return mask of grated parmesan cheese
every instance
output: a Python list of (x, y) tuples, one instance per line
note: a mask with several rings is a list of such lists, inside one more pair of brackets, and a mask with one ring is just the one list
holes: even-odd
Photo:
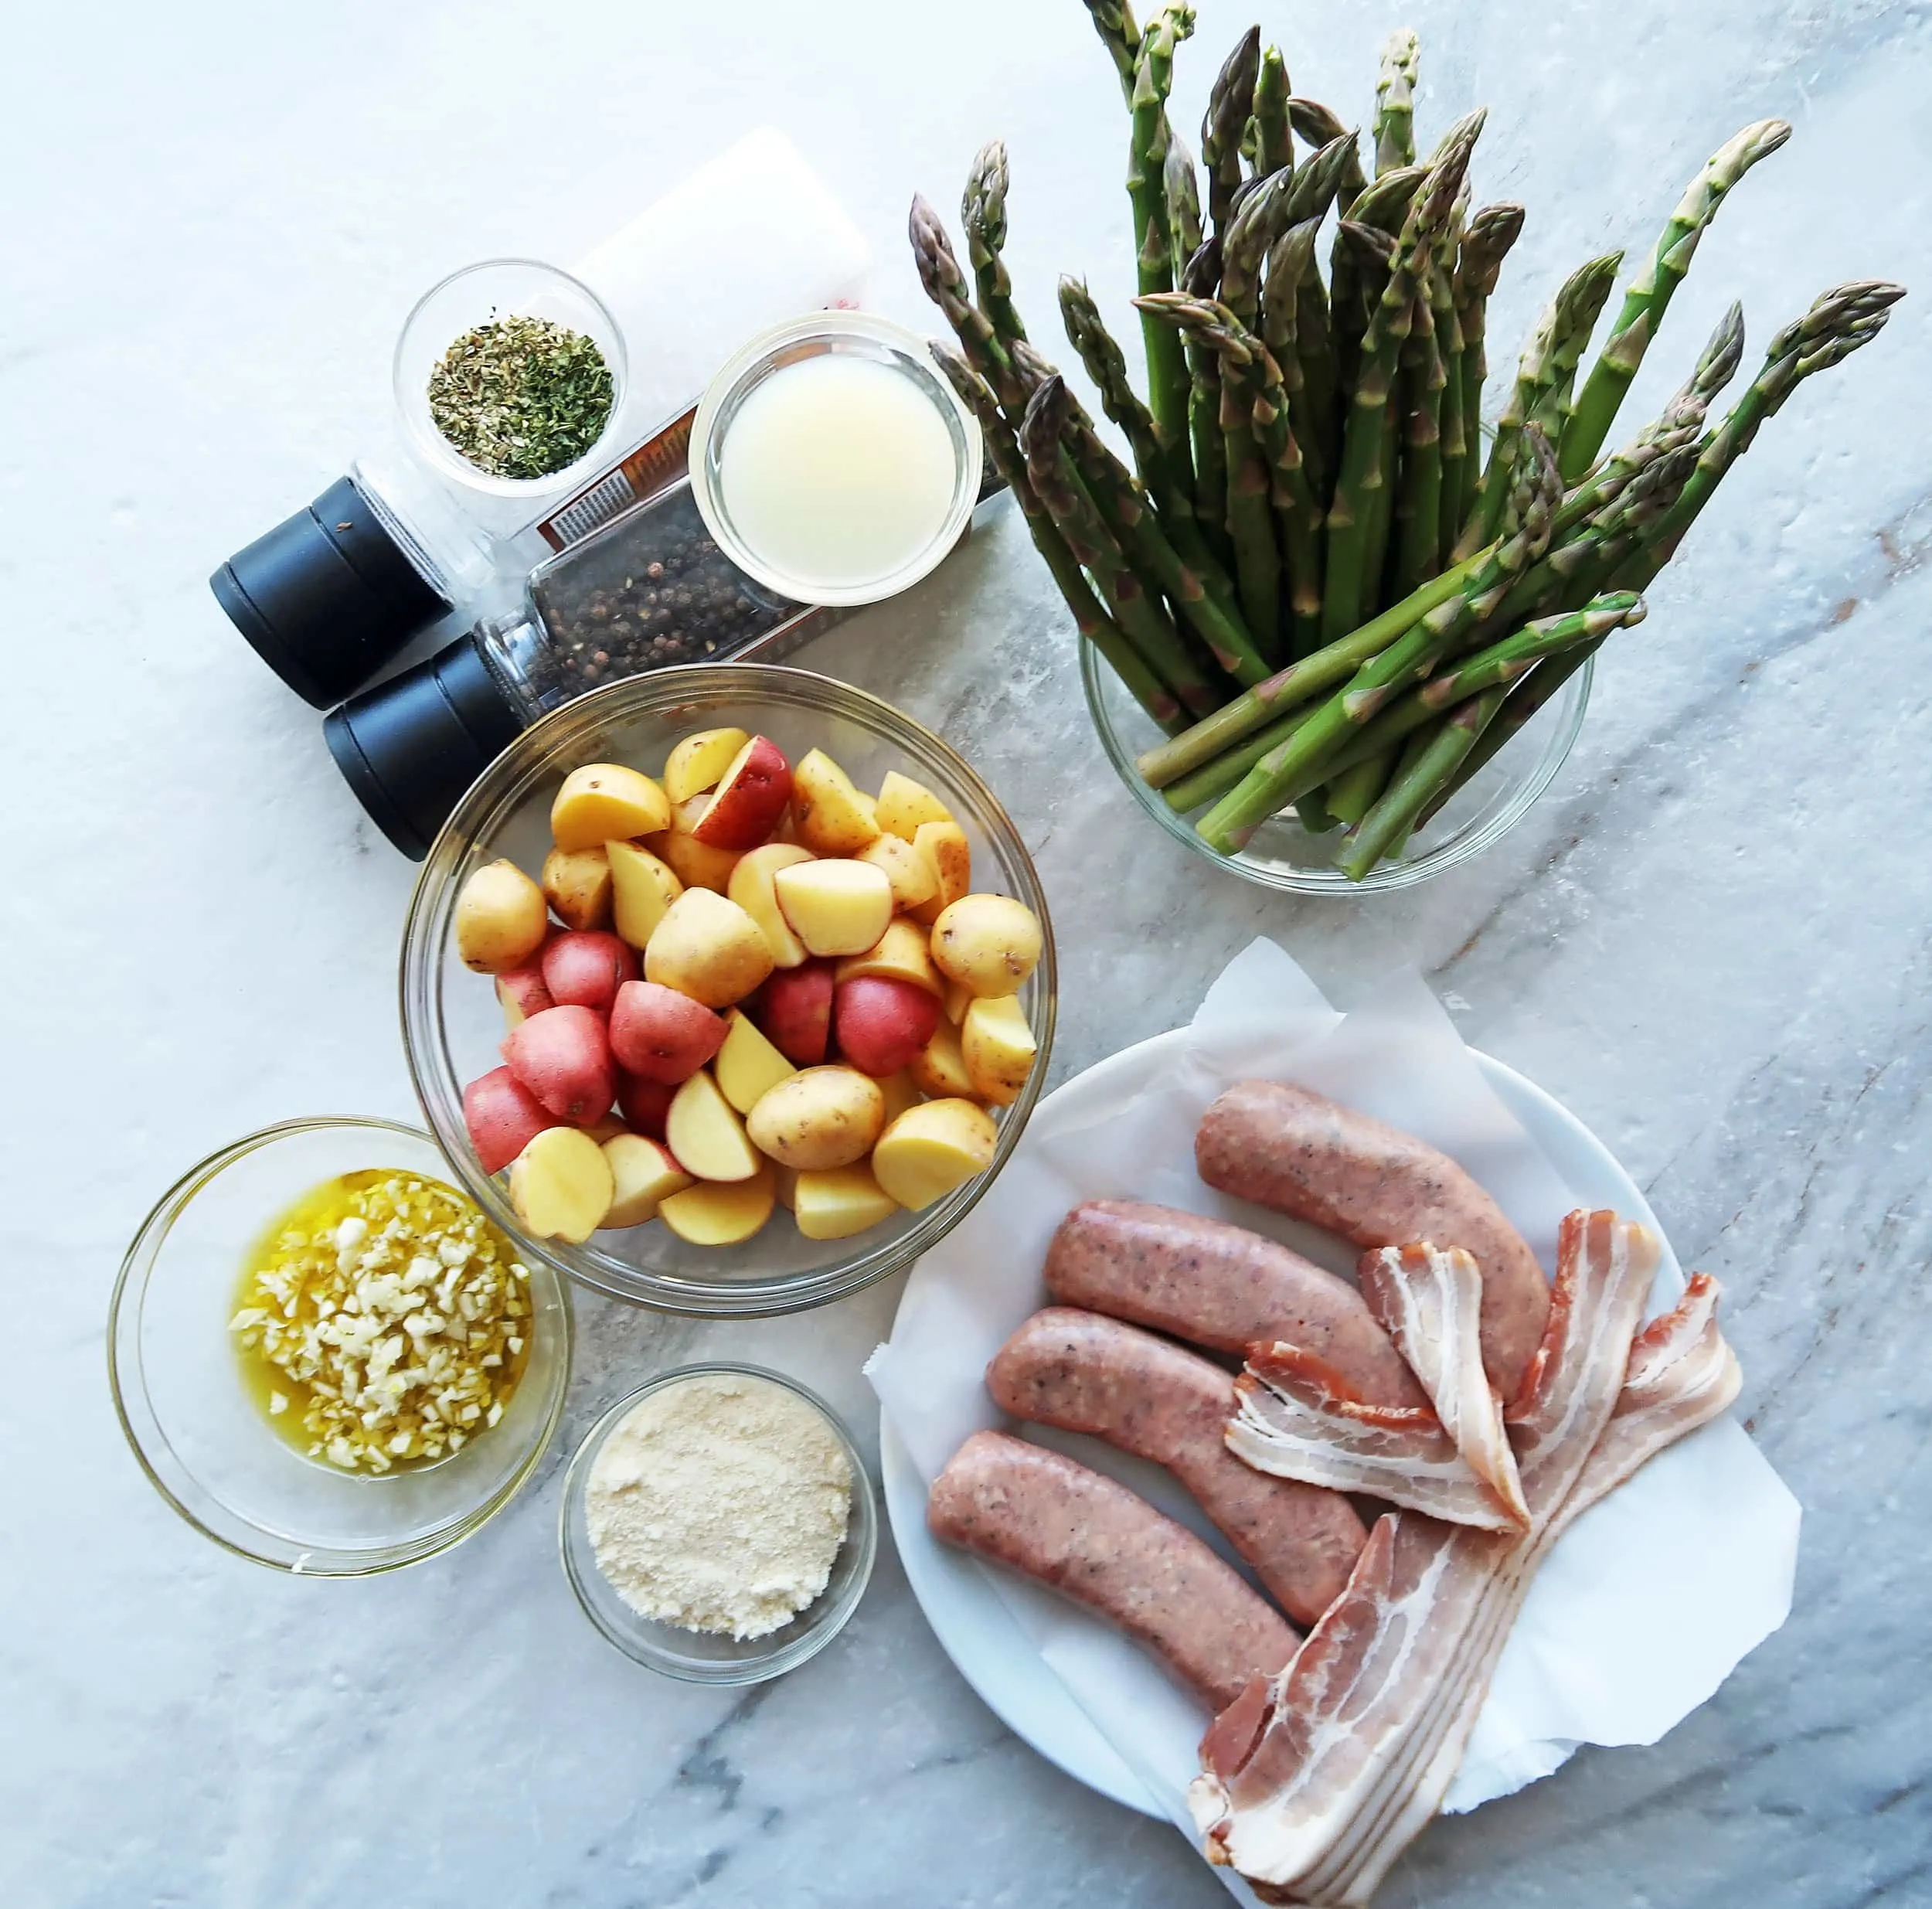
[(777, 1630), (822, 1593), (848, 1527), (853, 1483), (845, 1448), (819, 1410), (786, 1387), (747, 1374), (696, 1375), (651, 1393), (608, 1434), (590, 1468), (585, 1516), (597, 1567), (620, 1597), (641, 1615), (685, 1629), (751, 1640)]

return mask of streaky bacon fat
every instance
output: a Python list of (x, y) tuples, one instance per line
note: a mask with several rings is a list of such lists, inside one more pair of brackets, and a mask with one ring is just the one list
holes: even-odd
[(1637, 1329), (1657, 1258), (1654, 1237), (1606, 1212), (1577, 1213), (1564, 1222), (1549, 1324), (1508, 1421), (1530, 1528), (1527, 1535), (1452, 1525), (1405, 1508), (1379, 1521), (1345, 1591), (1281, 1673), (1245, 1691), (1209, 1731), (1189, 1802), (1211, 1860), (1233, 1866), (1267, 1901), (1332, 1904), (1365, 1904), (1395, 1859), (1437, 1812), (1461, 1758), (1498, 1659), (1539, 1563), (1573, 1519), (1665, 1447), (1726, 1410), (1738, 1390), (1738, 1368), (1715, 1324), (1716, 1282), (1698, 1274), (1678, 1306), (1640, 1334)]

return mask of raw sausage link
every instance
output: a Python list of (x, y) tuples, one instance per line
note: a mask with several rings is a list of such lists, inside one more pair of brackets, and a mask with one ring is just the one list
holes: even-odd
[(1201, 1540), (1117, 1482), (1056, 1453), (995, 1431), (980, 1431), (968, 1439), (933, 1483), (928, 1502), (928, 1526), (941, 1539), (1024, 1572), (1107, 1618), (1159, 1657), (1218, 1712), (1254, 1676), (1277, 1672), (1294, 1652), (1299, 1638), (1287, 1621)]
[(1347, 1499), (1338, 1492), (1267, 1475), (1246, 1465), (1227, 1449), (1224, 1430), (1236, 1406), (1233, 1378), (1221, 1367), (1165, 1339), (1097, 1314), (1064, 1307), (1043, 1309), (1025, 1322), (988, 1366), (985, 1383), (995, 1402), (1016, 1417), (1091, 1434), (1172, 1471), (1292, 1619), (1311, 1625), (1343, 1588), (1367, 1532)]
[(1182, 1210), (1134, 1201), (1103, 1200), (1077, 1206), (1060, 1224), (1049, 1248), (1045, 1281), (1056, 1300), (1149, 1326), (1216, 1349), (1243, 1354), (1253, 1341), (1288, 1340), (1335, 1369), (1369, 1403), (1405, 1407), (1425, 1404), (1426, 1396), (1354, 1287), (1291, 1250), (1245, 1229)]
[(1196, 1169), (1208, 1185), (1325, 1228), (1365, 1248), (1427, 1242), (1440, 1249), (1462, 1247), (1476, 1259), (1483, 1276), (1481, 1335), (1485, 1370), (1505, 1403), (1515, 1398), (1526, 1367), (1540, 1342), (1549, 1310), (1549, 1286), (1534, 1255), (1489, 1196), (1455, 1162), (1413, 1136), (1298, 1086), (1251, 1080), (1229, 1088), (1208, 1108), (1196, 1132)]

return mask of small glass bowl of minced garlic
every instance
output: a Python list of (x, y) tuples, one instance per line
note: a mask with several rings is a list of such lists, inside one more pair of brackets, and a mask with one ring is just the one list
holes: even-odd
[(533, 1472), (559, 1426), (570, 1360), (570, 1314), (563, 1281), (545, 1262), (524, 1254), (451, 1183), (447, 1164), (427, 1134), (381, 1120), (338, 1118), (294, 1121), (247, 1136), (192, 1168), (155, 1206), (131, 1244), (114, 1292), (109, 1325), (110, 1377), (123, 1427), (148, 1479), (177, 1512), (216, 1543), (267, 1565), (309, 1576), (361, 1576), (418, 1561), (461, 1541), (505, 1506)]
[(849, 1430), (831, 1407), (798, 1380), (763, 1367), (720, 1362), (664, 1372), (610, 1407), (587, 1434), (568, 1469), (558, 1519), (563, 1570), (586, 1615), (608, 1642), (645, 1666), (682, 1680), (737, 1686), (764, 1681), (798, 1667), (832, 1642), (858, 1607), (870, 1578), (878, 1537), (870, 1475)]

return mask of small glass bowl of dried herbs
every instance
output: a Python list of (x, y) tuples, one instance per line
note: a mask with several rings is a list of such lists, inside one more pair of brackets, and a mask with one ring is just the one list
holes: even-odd
[(452, 274), (427, 292), (410, 314), (396, 351), (395, 396), (417, 448), (438, 469), (471, 488), (511, 495), (552, 487), (593, 458), (621, 403), (625, 363), (622, 340), (614, 318), (589, 288), (566, 273), (534, 260), (491, 260)]

